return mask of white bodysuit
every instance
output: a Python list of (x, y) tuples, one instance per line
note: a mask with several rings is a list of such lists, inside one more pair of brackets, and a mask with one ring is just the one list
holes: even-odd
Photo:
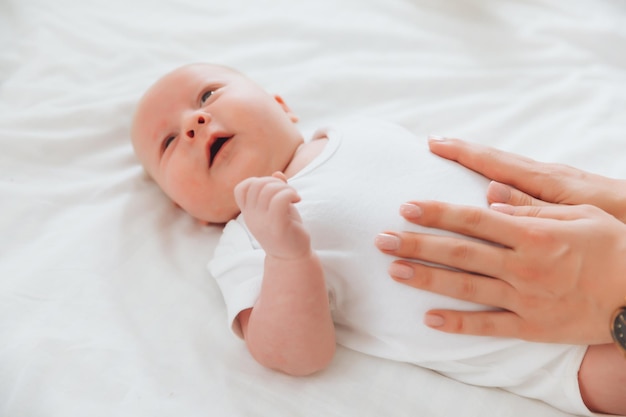
[[(296, 204), (304, 223), (311, 235), (312, 245), (323, 264), (338, 344), (364, 353), (422, 366), (469, 384), (501, 388), (528, 397), (540, 399), (570, 413), (589, 414), (580, 396), (576, 375), (587, 347), (556, 344), (542, 344), (510, 339), (446, 334), (429, 328), (421, 322), (428, 309), (482, 310), (486, 307), (411, 288), (391, 280), (387, 270), (393, 258), (378, 251), (374, 244), (375, 235), (383, 231), (409, 230), (442, 234), (447, 232), (423, 228), (405, 221), (397, 212), (401, 204), (413, 200), (439, 200), (460, 204), (486, 207), (487, 179), (453, 162), (445, 160), (430, 153), (425, 143), (398, 125), (366, 120), (318, 130), (312, 140), (325, 137), (328, 141), (321, 154), (288, 181), (300, 194), (302, 201)], [(209, 267), (223, 293), (232, 329), (240, 336), (236, 317), (240, 311), (254, 306), (259, 294), (263, 274), (264, 251), (245, 227), (242, 215), (228, 223)]]

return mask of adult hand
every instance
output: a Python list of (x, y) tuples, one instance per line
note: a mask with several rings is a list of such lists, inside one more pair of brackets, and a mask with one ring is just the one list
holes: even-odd
[[(405, 232), (388, 232), (377, 237), (376, 244), (384, 252), (398, 257), (415, 259), (455, 268), (451, 270), (402, 260), (394, 261), (389, 272), (398, 281), (413, 287), (457, 298), (500, 308), (496, 311), (468, 312), (441, 310), (428, 311), (425, 320), (426, 324), (446, 332), (491, 336), (515, 337), (532, 341), (586, 344), (598, 344), (611, 342), (609, 323), (612, 311), (623, 302), (626, 292), (626, 225), (600, 209), (590, 205), (568, 206), (496, 206), (499, 211), (430, 201), (402, 205), (401, 213), (407, 220), (424, 226), (447, 230), (483, 240), (470, 240), (456, 237)], [(469, 153), (474, 157), (485, 158), (482, 153)]]
[(575, 205), (582, 204), (591, 204), (601, 208), (626, 223), (626, 180), (613, 179), (590, 173), (568, 166), (560, 164), (538, 162), (525, 157), (457, 139), (447, 139), (439, 140), (433, 139), (428, 141), (432, 152), (440, 156), (457, 162), (495, 181), (489, 186), (487, 198), (490, 203), (505, 203), (513, 205), (543, 205), (550, 203)]

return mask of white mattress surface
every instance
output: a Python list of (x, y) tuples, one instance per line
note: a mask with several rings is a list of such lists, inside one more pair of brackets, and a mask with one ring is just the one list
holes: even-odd
[(131, 416), (135, 417), (182, 416), (360, 416), (565, 416), (547, 405), (498, 390), (467, 386), (414, 366), (381, 360), (340, 348), (331, 368), (310, 378), (293, 378), (264, 369), (251, 359), (242, 343), (230, 335), (220, 293), (205, 267), (220, 234), (217, 227), (201, 227), (166, 200), (136, 162), (128, 139), (131, 114), (139, 96), (157, 77), (179, 65), (199, 61), (222, 63), (243, 70), (273, 93), (279, 93), (299, 116), (304, 131), (350, 116), (376, 117), (398, 122), (423, 137), (430, 133), (469, 139), (544, 160), (566, 163), (606, 175), (626, 178), (626, 3), (620, 0), (583, 1), (505, 0), (438, 1), (434, 0), (133, 0), (4, 0), (0, 2), (0, 358), (0, 416)]

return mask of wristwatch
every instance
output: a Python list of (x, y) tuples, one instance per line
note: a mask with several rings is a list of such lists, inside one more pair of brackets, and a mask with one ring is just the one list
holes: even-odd
[(626, 305), (618, 307), (613, 314), (610, 324), (612, 337), (619, 348), (624, 354), (626, 357)]

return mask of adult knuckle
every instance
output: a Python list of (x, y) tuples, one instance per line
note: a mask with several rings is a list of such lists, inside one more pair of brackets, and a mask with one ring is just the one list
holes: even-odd
[(563, 164), (559, 163), (545, 163), (545, 166), (551, 175), (556, 176), (561, 176), (568, 175), (569, 177), (569, 167)]
[(466, 331), (466, 325), (464, 317), (460, 316), (454, 316), (447, 319), (450, 323), (450, 331), (454, 332), (455, 333), (465, 333)]
[(531, 198), (526, 194), (516, 189), (512, 189), (511, 192), (510, 197), (507, 203), (514, 205), (532, 205), (533, 202)]
[(533, 225), (531, 224), (521, 231), (521, 238), (523, 242), (531, 247), (543, 247), (551, 245), (555, 240), (554, 234), (550, 231), (539, 225)]
[(467, 210), (461, 217), (461, 221), (466, 231), (467, 230), (474, 230), (482, 225), (483, 219), (483, 212), (480, 210), (473, 209), (471, 210)]
[(409, 232), (403, 232), (399, 234), (400, 240), (400, 247), (398, 251), (398, 255), (402, 256), (411, 257), (416, 257), (420, 254), (421, 248), (421, 244), (420, 239), (418, 234)]
[(458, 262), (463, 263), (468, 260), (471, 256), (471, 251), (469, 245), (464, 241), (454, 242), (450, 243), (450, 256)]
[(479, 154), (472, 156), (472, 160), (475, 162), (490, 161), (494, 161), (502, 159), (502, 153), (499, 149), (493, 148), (483, 148)]
[(542, 297), (536, 296), (527, 295), (527, 296), (521, 298), (519, 305), (520, 310), (524, 312), (527, 316), (531, 312), (537, 312), (542, 310), (545, 306), (548, 301)]
[(558, 163), (546, 162), (542, 162), (533, 164), (533, 172), (536, 177), (547, 177), (545, 176), (554, 177), (561, 177), (563, 174), (563, 165)]
[(488, 336), (496, 334), (498, 330), (497, 323), (488, 316), (480, 315), (460, 315), (452, 317), (450, 328), (452, 332), (463, 334), (473, 334), (477, 335)]
[(520, 285), (522, 283), (533, 282), (537, 281), (541, 278), (542, 274), (542, 268), (538, 266), (531, 262), (532, 263), (523, 262), (519, 262), (511, 263), (507, 265), (506, 269), (512, 276), (517, 278), (513, 281), (519, 283), (516, 285)]
[(590, 175), (590, 174), (584, 171), (577, 169), (565, 164), (561, 163), (550, 163), (548, 165), (551, 171), (551, 175), (558, 180), (561, 181), (563, 180), (569, 182), (586, 182)]
[(414, 279), (410, 281), (417, 287), (423, 289), (430, 289), (434, 288), (435, 280), (434, 272), (432, 269), (428, 268), (423, 265), (419, 264), (412, 264), (411, 266), (414, 270)]
[(496, 334), (497, 327), (496, 322), (488, 316), (481, 316), (477, 321), (477, 329), (480, 334), (488, 336)]
[(578, 207), (578, 208), (583, 216), (588, 217), (594, 217), (598, 215), (598, 214), (602, 214), (605, 212), (604, 211), (597, 207), (593, 205), (587, 204), (583, 204)]
[(475, 281), (472, 276), (466, 275), (460, 276), (458, 287), (458, 294), (461, 299), (467, 300), (471, 300), (475, 297), (476, 293), (476, 285)]

